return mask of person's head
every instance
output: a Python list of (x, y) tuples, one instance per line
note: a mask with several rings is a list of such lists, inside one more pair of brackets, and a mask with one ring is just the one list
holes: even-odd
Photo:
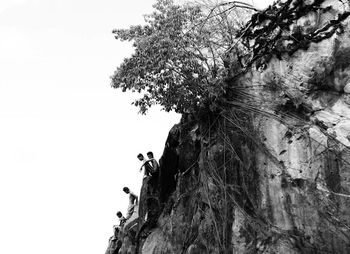
[(128, 187), (124, 187), (123, 190), (127, 195), (128, 193), (129, 195), (130, 191)]
[(118, 218), (121, 218), (122, 216), (122, 214), (119, 210), (116, 214)]
[(141, 153), (137, 155), (137, 157), (140, 161), (144, 160), (144, 157)]
[(152, 152), (151, 151), (147, 153), (147, 155), (149, 159), (153, 159), (154, 157)]

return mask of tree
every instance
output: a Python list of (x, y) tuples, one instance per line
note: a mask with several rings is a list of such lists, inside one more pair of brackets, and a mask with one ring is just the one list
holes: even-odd
[[(241, 26), (238, 20), (228, 17), (233, 8), (222, 11), (223, 6), (216, 5), (212, 8), (210, 4), (204, 5), (195, 4), (177, 5), (171, 0), (158, 0), (154, 6), (155, 10), (152, 14), (145, 16), (146, 25), (133, 26), (128, 29), (117, 29), (113, 31), (115, 38), (124, 41), (133, 41), (135, 52), (131, 57), (124, 59), (123, 63), (119, 66), (112, 77), (112, 87), (121, 88), (124, 92), (128, 90), (141, 93), (142, 97), (133, 103), (140, 108), (140, 113), (146, 113), (147, 109), (155, 104), (159, 104), (167, 111), (174, 110), (179, 113), (194, 112), (200, 107), (207, 104), (219, 97), (225, 92), (225, 86), (224, 77), (228, 75), (225, 66), (226, 53), (235, 41), (235, 33)], [(230, 2), (233, 7), (236, 2)]]

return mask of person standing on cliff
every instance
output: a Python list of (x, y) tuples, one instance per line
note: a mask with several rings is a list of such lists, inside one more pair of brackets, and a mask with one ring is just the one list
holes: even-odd
[(144, 178), (151, 175), (154, 170), (151, 162), (150, 161), (145, 159), (143, 155), (143, 154), (139, 153), (141, 154), (138, 154), (137, 158), (143, 163), (140, 169), (140, 173), (143, 169), (144, 171)]
[(151, 151), (147, 153), (148, 160), (146, 161), (152, 164), (153, 171), (152, 171), (150, 180), (149, 181), (153, 188), (151, 189), (153, 189), (152, 193), (155, 194), (157, 193), (158, 189), (158, 185), (159, 169), (159, 165), (156, 159), (154, 159), (153, 152), (151, 152)]
[(147, 153), (148, 160), (145, 162), (150, 162), (152, 166), (152, 175), (154, 174), (158, 174), (159, 169), (159, 165), (156, 159), (154, 159), (153, 151), (152, 153), (151, 151)]
[(130, 191), (128, 187), (124, 187), (123, 190), (126, 194), (129, 194), (129, 204), (126, 217), (124, 218), (127, 220), (131, 217), (134, 212), (135, 208), (138, 204), (138, 196), (132, 192)]

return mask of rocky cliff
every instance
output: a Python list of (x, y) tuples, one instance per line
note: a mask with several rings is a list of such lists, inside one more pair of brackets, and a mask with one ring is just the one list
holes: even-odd
[[(350, 253), (350, 56), (350, 28), (348, 15), (349, 3), (344, 1), (320, 1), (322, 9), (309, 9), (297, 18), (290, 29), (299, 29), (299, 34), (310, 33), (321, 35), (319, 40), (308, 39), (306, 47), (276, 55), (271, 53), (265, 62), (252, 63), (252, 67), (234, 78), (227, 81), (229, 85), (225, 100), (220, 102), (214, 112), (204, 110), (197, 115), (183, 115), (182, 121), (171, 129), (160, 163), (161, 167), (158, 181), (144, 180), (141, 196), (139, 223), (131, 240), (127, 233), (120, 235), (123, 244), (119, 253), (236, 253)], [(300, 37), (295, 39), (299, 44), (306, 38)], [(113, 254), (113, 245), (107, 252)], [(301, 1), (284, 1), (297, 4)]]

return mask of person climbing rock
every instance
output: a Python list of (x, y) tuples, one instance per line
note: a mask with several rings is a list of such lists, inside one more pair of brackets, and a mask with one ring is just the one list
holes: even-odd
[(138, 154), (137, 158), (143, 163), (140, 169), (140, 173), (143, 169), (144, 171), (144, 177), (150, 176), (154, 170), (153, 167), (152, 163), (148, 160), (145, 159), (143, 155), (143, 154), (139, 153), (141, 154)]
[(154, 157), (153, 152), (152, 153), (151, 151), (147, 153), (148, 160), (145, 162), (150, 162), (152, 166), (152, 174), (158, 173), (159, 169), (159, 165), (157, 161)]
[(129, 194), (129, 204), (126, 217), (124, 218), (127, 220), (131, 217), (134, 212), (135, 208), (138, 204), (138, 196), (132, 192), (130, 191), (128, 187), (124, 187), (123, 190), (126, 194)]
[(159, 169), (159, 165), (156, 159), (154, 159), (153, 152), (152, 153), (151, 151), (147, 153), (148, 160), (145, 162), (148, 162), (152, 164), (152, 168), (151, 177), (149, 181), (150, 186), (151, 184), (150, 194), (155, 195), (157, 194), (159, 188), (158, 187)]
[(118, 240), (118, 235), (120, 231), (121, 227), (117, 225), (113, 225), (113, 233), (114, 231), (112, 238), (111, 236), (110, 241), (114, 241)]
[(119, 210), (116, 214), (119, 219), (119, 223), (120, 221), (119, 226), (122, 227), (123, 227), (124, 223), (125, 225), (126, 219)]
[[(113, 225), (113, 228), (114, 232), (112, 237), (110, 237), (109, 241), (109, 245), (105, 254), (118, 254), (120, 249), (122, 245), (122, 241), (119, 239), (117, 238), (120, 236), (119, 234), (121, 230), (121, 227), (117, 225)], [(119, 212), (118, 212), (118, 213), (122, 214)]]

